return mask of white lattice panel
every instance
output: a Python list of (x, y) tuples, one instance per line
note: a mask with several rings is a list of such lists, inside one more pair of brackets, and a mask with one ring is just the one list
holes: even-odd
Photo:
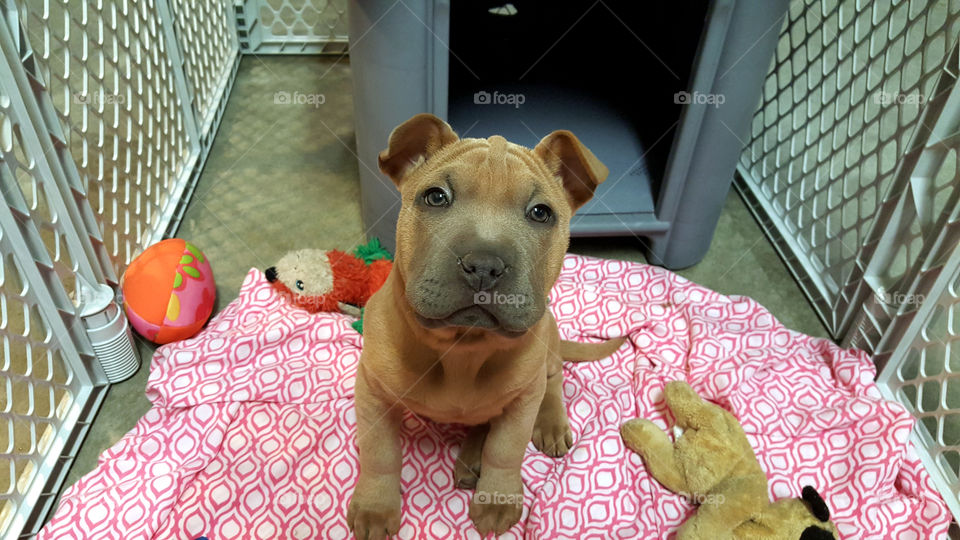
[(343, 52), (348, 41), (347, 28), (347, 0), (243, 0), (238, 10), (238, 18), (240, 29), (240, 41), (244, 51), (262, 54), (280, 53), (293, 54), (331, 52)]
[[(960, 403), (960, 250), (956, 247), (960, 238), (960, 219), (955, 211), (941, 237), (950, 240), (950, 245), (943, 244), (943, 253), (933, 258), (939, 259), (933, 270), (937, 278), (929, 288), (917, 294), (921, 306), (896, 319), (891, 330), (898, 337), (898, 343), (878, 382), (888, 397), (903, 402), (919, 420), (915, 431), (925, 465), (955, 515), (960, 515)], [(943, 260), (943, 254), (951, 254), (948, 260)]]
[(79, 266), (68, 246), (67, 236), (77, 234), (70, 230), (61, 209), (51, 199), (57, 199), (56, 186), (43, 168), (47, 156), (37, 154), (22, 138), (32, 132), (11, 106), (10, 80), (4, 80), (0, 85), (0, 185), (4, 189), (0, 202), (0, 325), (0, 346), (3, 362), (0, 366), (0, 537), (16, 536), (40, 499), (41, 491), (92, 388), (90, 377), (76, 375), (82, 359), (72, 341), (80, 324), (74, 304)]
[(192, 98), (193, 109), (199, 123), (202, 136), (208, 135), (225, 100), (224, 92), (232, 76), (238, 52), (237, 36), (232, 21), (232, 4), (230, 0), (215, 0), (200, 2), (189, 0), (171, 0), (171, 9), (184, 70)]
[(900, 1), (807, 0), (793, 3), (781, 32), (778, 49), (740, 166), (741, 190), (835, 337), (870, 351), (882, 371), (878, 383), (888, 397), (902, 402), (918, 417), (917, 449), (955, 515), (960, 515), (960, 364), (956, 355), (960, 342), (960, 124), (960, 101), (958, 37), (960, 33), (960, 0)]
[(107, 0), (93, 3), (62, 0), (16, 1), (1, 11), (0, 108), (0, 222), (3, 226), (0, 236), (0, 341), (4, 363), (0, 367), (0, 533), (0, 539), (35, 533), (54, 500), (83, 435), (78, 426), (89, 422), (105, 393), (108, 360), (115, 378), (122, 378), (116, 361), (123, 360), (123, 374), (136, 367), (136, 355), (124, 348), (125, 320), (114, 312), (90, 310), (99, 283), (115, 282), (133, 256), (174, 228), (212, 141), (239, 60), (230, 1), (195, 3), (172, 0)]
[[(846, 314), (839, 312), (850, 303), (848, 284), (865, 238), (879, 210), (891, 195), (890, 187), (926, 103), (955, 42), (960, 22), (960, 2), (943, 0), (923, 2), (809, 0), (793, 3), (781, 33), (776, 56), (766, 82), (763, 99), (755, 116), (751, 137), (739, 164), (744, 188), (750, 191), (759, 212), (768, 218), (773, 233), (779, 236), (792, 269), (800, 278), (831, 332), (838, 334)], [(890, 288), (916, 263), (921, 245), (919, 225), (898, 244), (899, 252), (882, 281)]]
[[(888, 326), (899, 314), (914, 312), (925, 297), (924, 293), (951, 252), (943, 246), (945, 238), (940, 236), (949, 223), (949, 214), (957, 204), (960, 173), (957, 157), (958, 138), (954, 136), (946, 139), (929, 138), (904, 160), (915, 165), (901, 169), (890, 191), (892, 200), (880, 209), (872, 229), (858, 256), (856, 268), (838, 308), (849, 311), (853, 325), (844, 337), (846, 344), (865, 349), (885, 359), (896, 344), (888, 334)], [(949, 76), (944, 85), (955, 85), (956, 81)], [(933, 107), (933, 112), (942, 113), (942, 107)], [(946, 93), (937, 99), (946, 103)], [(931, 129), (921, 129), (929, 137)], [(956, 124), (948, 118), (945, 123)], [(922, 136), (914, 139), (918, 144)]]
[(26, 36), (35, 53), (38, 75), (45, 82), (85, 190), (102, 228), (102, 235), (115, 265), (120, 272), (145, 243), (163, 233), (162, 215), (179, 202), (170, 196), (184, 180), (192, 143), (186, 130), (181, 96), (177, 94), (166, 38), (157, 18), (155, 0), (121, 0), (92, 3), (61, 0), (21, 1), (18, 11)]
[(52, 210), (48, 200), (45, 183), (40, 180), (36, 167), (36, 162), (26, 154), (25, 147), (21, 139), (21, 127), (11, 118), (9, 108), (3, 106), (2, 102), (9, 103), (9, 94), (2, 94), (0, 98), (0, 152), (3, 166), (0, 172), (8, 202), (17, 212), (29, 217), (32, 222), (38, 229), (42, 243), (53, 264), (54, 269), (66, 293), (72, 300), (76, 300), (77, 290), (76, 272), (77, 267), (66, 244), (63, 219)]
[(62, 428), (67, 413), (76, 398), (72, 373), (62, 356), (62, 350), (52, 335), (23, 282), (11, 253), (4, 257), (0, 287), (0, 305), (2, 312), (0, 323), (0, 337), (2, 341), (4, 366), (0, 371), (0, 531), (5, 532), (9, 529), (14, 515), (19, 511), (29, 512), (30, 507), (21, 508), (32, 482), (45, 480), (36, 476), (44, 458), (50, 451), (58, 430)]

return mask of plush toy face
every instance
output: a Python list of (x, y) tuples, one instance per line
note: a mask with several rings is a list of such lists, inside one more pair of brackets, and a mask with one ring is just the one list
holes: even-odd
[(267, 279), (275, 285), (279, 284), (285, 286), (291, 296), (290, 300), (295, 304), (306, 308), (311, 307), (304, 304), (315, 298), (322, 297), (333, 290), (334, 282), (333, 272), (325, 250), (305, 249), (286, 253), (274, 267), (268, 268), (265, 272)]
[(783, 499), (771, 504), (755, 518), (744, 522), (733, 530), (733, 537), (742, 540), (833, 540), (839, 537), (835, 528), (829, 520), (829, 511), (827, 505), (812, 486), (805, 486), (802, 491), (802, 497)]
[[(829, 508), (816, 489), (811, 486), (805, 486), (802, 491), (802, 496), (800, 500), (804, 502), (804, 509), (794, 518), (793, 522), (805, 527), (800, 537), (801, 540), (823, 540), (828, 538), (832, 539), (837, 537), (837, 531), (829, 520), (830, 516)], [(808, 522), (808, 514), (814, 518), (817, 522)]]
[(274, 276), (278, 279), (295, 293), (310, 296), (316, 296), (328, 293), (333, 289), (333, 274), (325, 250), (303, 249), (285, 254), (274, 267)]

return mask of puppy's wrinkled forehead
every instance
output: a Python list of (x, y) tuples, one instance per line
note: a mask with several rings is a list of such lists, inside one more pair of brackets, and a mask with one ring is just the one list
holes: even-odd
[(506, 167), (508, 155), (508, 145), (510, 144), (504, 137), (497, 135), (489, 137), (486, 141), (488, 146), (486, 154), (486, 159), (484, 165), (491, 171), (502, 169)]
[(425, 167), (423, 178), (428, 181), (437, 175), (447, 175), (455, 190), (464, 194), (480, 194), (491, 197), (488, 203), (500, 198), (513, 199), (518, 197), (529, 198), (534, 188), (553, 194), (562, 194), (563, 186), (559, 179), (527, 148), (508, 141), (503, 136), (495, 135), (485, 139), (464, 139), (453, 145)]
[(508, 191), (516, 182), (509, 181), (523, 175), (528, 176), (519, 183), (529, 185), (533, 183), (546, 192), (541, 194), (553, 200), (557, 190), (565, 194), (568, 210), (574, 211), (592, 197), (596, 188), (607, 176), (609, 170), (571, 132), (563, 130), (552, 131), (533, 148), (529, 149), (509, 142), (501, 136), (492, 136), (487, 139), (460, 139), (446, 123), (433, 115), (422, 113), (412, 117), (391, 132), (387, 147), (378, 156), (378, 167), (405, 193), (404, 204), (410, 204), (413, 193), (410, 185), (435, 180), (440, 167), (448, 166), (461, 172), (477, 183), (487, 182), (498, 191)]

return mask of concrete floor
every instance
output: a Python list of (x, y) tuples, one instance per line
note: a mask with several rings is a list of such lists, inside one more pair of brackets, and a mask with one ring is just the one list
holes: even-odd
[[(353, 127), (350, 71), (348, 58), (318, 57), (247, 57), (243, 59), (223, 121), (178, 234), (199, 246), (211, 260), (217, 281), (218, 301), (220, 308), (236, 298), (241, 279), (251, 267), (267, 268), (286, 252), (299, 247), (324, 247), (348, 250), (364, 240)], [(825, 338), (827, 332), (737, 194), (730, 190), (709, 252), (701, 263), (678, 273), (719, 292), (754, 297), (790, 328)], [(154, 345), (139, 340), (143, 366), (130, 380), (112, 386), (64, 483), (68, 486), (95, 467), (98, 456), (130, 430), (151, 405), (143, 395)], [(593, 256), (643, 262), (638, 238), (573, 239), (571, 252)], [(274, 103), (274, 93), (279, 91), (324, 95), (325, 103), (319, 106)]]

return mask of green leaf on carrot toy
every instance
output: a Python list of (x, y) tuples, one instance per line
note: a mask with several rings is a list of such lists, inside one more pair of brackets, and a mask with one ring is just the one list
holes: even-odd
[(365, 263), (369, 264), (376, 260), (393, 260), (392, 254), (384, 248), (382, 246), (378, 238), (372, 238), (368, 243), (357, 246), (354, 250), (354, 255), (363, 260)]
[(362, 335), (363, 333), (363, 316), (365, 308), (361, 308), (360, 313), (360, 317), (355, 320), (351, 325), (352, 328)]

